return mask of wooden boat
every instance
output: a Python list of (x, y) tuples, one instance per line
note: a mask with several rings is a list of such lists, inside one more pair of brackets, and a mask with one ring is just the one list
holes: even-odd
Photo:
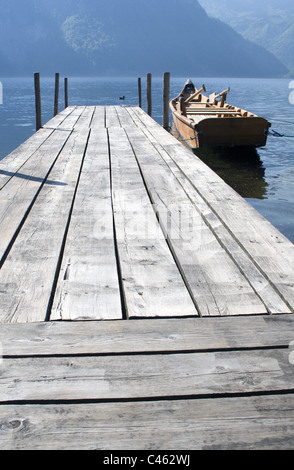
[(173, 116), (174, 123), (178, 133), (192, 149), (204, 146), (243, 146), (260, 147), (266, 145), (268, 130), (271, 125), (266, 119), (257, 115), (226, 103), (227, 94), (230, 90), (229, 88), (218, 94), (213, 93), (208, 97), (203, 94), (206, 90), (204, 84), (199, 91), (189, 79), (180, 94), (170, 102), (170, 106)]

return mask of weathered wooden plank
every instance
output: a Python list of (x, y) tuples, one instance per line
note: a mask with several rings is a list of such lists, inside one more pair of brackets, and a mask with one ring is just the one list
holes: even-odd
[(14, 175), (5, 186), (0, 193), (0, 229), (1, 233), (0, 244), (0, 261), (2, 259), (11, 242), (27, 216), (39, 192), (44, 184), (52, 186), (61, 184), (58, 180), (51, 179), (50, 173), (58, 157), (70, 134), (70, 130), (61, 132), (54, 131), (45, 141), (28, 161)]
[[(70, 114), (69, 114), (63, 119), (61, 123), (58, 124), (58, 130), (62, 131), (63, 130), (72, 130), (75, 126), (84, 112), (86, 111), (86, 107), (82, 106), (77, 106), (72, 110)], [(44, 126), (42, 127), (47, 128), (49, 128), (55, 125), (54, 119), (58, 119), (60, 115), (58, 115), (50, 121)]]
[(181, 450), (287, 450), (293, 449), (294, 429), (294, 399), (292, 393), (288, 395), (190, 400), (179, 400), (119, 403), (75, 404), (0, 406), (0, 444), (2, 450), (87, 450), (100, 449), (113, 451), (113, 449), (122, 450), (162, 449), (171, 450), (170, 454), (175, 455), (174, 449)]
[(41, 129), (31, 137), (3, 159), (0, 162), (0, 189), (2, 189), (5, 185), (14, 175), (39, 148), (46, 140), (50, 136), (53, 131), (52, 129)]
[(152, 127), (156, 127), (160, 125), (152, 118), (152, 117), (147, 114), (139, 107), (128, 107), (128, 111), (135, 122), (138, 122), (139, 125), (142, 126), (149, 128)]
[[(210, 207), (195, 189), (189, 180), (172, 159), (169, 154), (161, 144), (161, 131), (157, 128), (153, 127), (151, 131), (144, 129), (144, 133), (156, 148), (168, 166), (170, 170), (176, 177), (185, 191), (188, 197), (194, 204), (208, 227), (210, 228), (229, 255), (239, 267), (254, 290), (264, 303), (267, 309), (271, 313), (290, 313), (290, 310), (281, 297), (262, 273), (256, 266), (252, 260), (222, 223), (215, 212)], [(157, 141), (157, 136), (158, 130), (160, 134)]]
[(109, 128), (113, 201), (115, 226), (127, 311), (128, 317), (171, 316), (196, 315), (197, 312), (166, 243), (144, 186), (134, 154), (125, 132), (122, 128)]
[(87, 106), (83, 111), (79, 117), (74, 125), (74, 130), (76, 131), (83, 132), (83, 131), (87, 132), (91, 124), (95, 111), (95, 106)]
[(108, 128), (115, 127), (121, 127), (121, 126), (116, 109), (116, 106), (108, 106), (105, 108), (106, 112), (106, 127)]
[(125, 353), (201, 351), (250, 348), (281, 347), (287, 348), (294, 339), (293, 327), (294, 321), (294, 315), (282, 315), (270, 316), (256, 316), (192, 318), (141, 320), (107, 322), (54, 322), (19, 324), (2, 324), (0, 330), (0, 342), (2, 346), (2, 355), (7, 356), (16, 356), (66, 355), (118, 353)]
[(47, 357), (3, 358), (1, 366), (0, 401), (5, 402), (17, 401), (62, 400), (144, 399), (149, 398), (203, 396), (216, 397), (220, 394), (245, 394), (293, 391), (294, 387), (293, 365), (289, 363), (289, 351), (285, 349), (267, 349), (263, 350), (209, 352), (205, 353), (139, 355), (105, 356), (95, 357), (91, 356), (75, 357)]
[[(146, 126), (143, 123), (141, 119), (142, 119), (141, 113), (137, 111), (138, 107), (133, 106), (135, 107), (129, 107), (128, 106), (127, 111), (130, 116), (131, 120), (132, 120), (134, 125), (142, 129), (143, 128), (145, 129)], [(151, 119), (151, 123), (153, 120), (154, 119)], [(149, 115), (148, 118), (149, 119), (150, 119)], [(144, 111), (143, 114), (145, 114)], [(139, 109), (141, 109), (140, 107)]]
[(199, 310), (203, 316), (212, 315), (229, 315), (267, 313), (267, 310), (263, 303), (253, 290), (247, 280), (228, 254), (223, 248), (213, 233), (204, 221), (187, 195), (154, 146), (140, 129), (128, 128), (127, 132), (138, 161), (152, 201), (158, 208), (160, 220), (169, 241), (170, 247), (189, 286)]
[(0, 272), (0, 289), (1, 293), (0, 314), (0, 322), (17, 322), (42, 321), (46, 318), (48, 305), (50, 301), (53, 286), (69, 215), (88, 137), (87, 133), (74, 132), (68, 140), (50, 174), (50, 180), (59, 183), (52, 185), (44, 185), (11, 250)]
[[(81, 112), (80, 110), (77, 112), (75, 107), (68, 107), (49, 121), (37, 132), (6, 157), (0, 161), (0, 191), (4, 186), (14, 175), (17, 171), (21, 171), (22, 167), (46, 141), (55, 129), (61, 130), (63, 122), (69, 123), (70, 118), (72, 122), (72, 128)], [(73, 114), (72, 118), (69, 116)]]
[(132, 119), (130, 115), (127, 111), (126, 107), (120, 106), (116, 106), (116, 109), (121, 126), (124, 127), (132, 126), (134, 125), (134, 121)]
[(106, 117), (105, 112), (106, 114), (105, 107), (103, 106), (96, 106), (95, 109), (94, 115), (91, 124), (91, 128), (98, 128), (98, 129), (107, 127), (106, 126), (105, 123)]
[(114, 240), (112, 206), (110, 182), (110, 169), (107, 130), (95, 128), (92, 132), (89, 140), (81, 174), (70, 225), (52, 312), (51, 319), (73, 320), (88, 319), (122, 319), (122, 313)]
[[(285, 237), (268, 221), (251, 206), (191, 152), (179, 143), (175, 143), (175, 139), (157, 125), (156, 133), (160, 141), (174, 161), (192, 184), (195, 189), (219, 218), (236, 241), (253, 261), (263, 275), (277, 291), (292, 313), (294, 310), (294, 245)], [(130, 111), (139, 115), (143, 127), (149, 118), (144, 115), (141, 120), (142, 111), (136, 108)]]
[(64, 109), (59, 113), (43, 125), (43, 128), (48, 129), (55, 129), (62, 125), (63, 121), (69, 117), (72, 113), (76, 115), (81, 112), (78, 111), (76, 106), (71, 106)]

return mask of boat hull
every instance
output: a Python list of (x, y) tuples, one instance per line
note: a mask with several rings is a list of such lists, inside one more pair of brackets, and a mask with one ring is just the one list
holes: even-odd
[[(193, 149), (205, 146), (224, 146), (233, 147), (240, 146), (261, 147), (266, 145), (268, 131), (271, 125), (266, 119), (255, 114), (228, 104), (226, 102), (226, 98), (229, 88), (223, 92), (216, 95), (214, 93), (208, 97), (202, 94), (202, 90), (206, 91), (204, 84), (199, 91), (194, 86), (192, 82), (188, 80), (179, 96), (170, 102), (170, 107), (176, 129), (182, 139), (186, 141), (187, 145)], [(221, 98), (218, 102), (217, 98)]]
[(181, 115), (177, 112), (173, 110), (173, 118), (176, 129), (179, 134), (191, 148), (198, 148), (204, 146), (227, 146), (231, 147), (238, 146), (242, 146), (261, 147), (266, 145), (269, 124), (267, 120), (261, 117), (245, 117), (205, 118), (196, 123), (193, 120)]

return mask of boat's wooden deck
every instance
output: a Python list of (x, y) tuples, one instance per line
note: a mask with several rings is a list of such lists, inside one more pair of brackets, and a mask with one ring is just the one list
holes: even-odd
[(1, 259), (0, 286), (1, 295), (0, 322), (37, 322), (47, 320), (111, 319), (192, 316), (205, 316), (292, 313), (294, 306), (294, 246), (194, 155), (139, 108), (104, 107), (67, 108), (30, 139), (0, 163), (0, 255)]
[(290, 345), (294, 338), (294, 308), (293, 245), (189, 151), (138, 108), (102, 107), (66, 109), (13, 153), (0, 162), (0, 245), (1, 255), (0, 290), (0, 449), (171, 449), (292, 449), (294, 435), (294, 360)]

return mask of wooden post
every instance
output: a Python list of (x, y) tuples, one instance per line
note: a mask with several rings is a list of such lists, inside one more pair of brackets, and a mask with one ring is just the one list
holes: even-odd
[(147, 75), (147, 112), (150, 117), (152, 114), (152, 95), (151, 90), (152, 76), (149, 72)]
[(170, 87), (170, 73), (164, 73), (163, 82), (163, 125), (164, 129), (168, 130), (169, 128), (169, 107)]
[(59, 73), (56, 73), (55, 76), (55, 88), (54, 105), (54, 115), (55, 117), (58, 113), (58, 109), (59, 91)]
[(65, 101), (65, 108), (69, 107), (68, 106), (68, 78), (65, 78), (64, 81), (64, 85)]
[(42, 126), (41, 107), (41, 99), (40, 80), (40, 74), (35, 72), (34, 77), (35, 99), (36, 120), (36, 131), (38, 131)]
[(141, 78), (138, 78), (138, 93), (139, 103), (139, 107), (142, 108), (142, 91), (141, 82)]

